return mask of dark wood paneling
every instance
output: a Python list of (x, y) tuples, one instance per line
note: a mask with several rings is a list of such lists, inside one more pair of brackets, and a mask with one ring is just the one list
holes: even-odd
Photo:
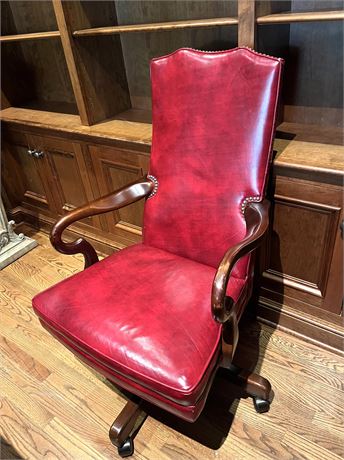
[(289, 177), (277, 174), (275, 181), (273, 216), (271, 232), (266, 251), (265, 268), (261, 290), (262, 296), (280, 304), (305, 311), (311, 306), (340, 315), (343, 292), (343, 285), (337, 274), (341, 269), (342, 258), (339, 254), (333, 257), (334, 253), (342, 254), (342, 242), (340, 236), (339, 224), (343, 210), (343, 192), (342, 187), (326, 183)]
[[(147, 173), (149, 160), (148, 155), (141, 155), (135, 152), (109, 148), (101, 148), (97, 146), (89, 146), (89, 149), (95, 170), (100, 193), (102, 195), (108, 194)], [(140, 241), (144, 202), (140, 201), (115, 212), (106, 215), (106, 225), (105, 229), (121, 239), (126, 238), (129, 243)]]
[(53, 39), (40, 41), (7, 43), (2, 45), (2, 51), (1, 55), (2, 63), (2, 88), (11, 105), (56, 112), (76, 114), (77, 110), (71, 84), (60, 41), (54, 38)]
[(1, 35), (7, 35), (40, 32), (57, 30), (57, 24), (53, 9), (52, 2), (43, 0), (37, 1), (24, 0), (8, 1), (1, 0)]
[[(132, 106), (136, 108), (145, 109), (151, 109), (151, 93), (149, 69), (149, 62), (151, 58), (164, 55), (172, 52), (181, 47), (188, 47), (206, 50), (220, 50), (232, 48), (237, 45), (237, 26), (225, 26), (206, 29), (180, 30), (160, 32), (125, 34), (121, 35), (121, 40)], [(237, 17), (237, 2), (219, 1), (139, 1), (122, 2), (116, 2), (118, 25), (164, 22), (185, 19), (203, 19), (215, 17)]]
[(73, 81), (74, 90), (77, 100), (82, 122), (90, 125), (130, 108), (130, 100), (120, 40), (118, 36), (82, 38), (72, 38), (72, 32), (77, 29), (90, 27), (110, 22), (116, 24), (117, 20), (115, 8), (113, 2), (98, 2), (94, 1), (82, 2), (78, 1), (68, 2), (63, 2), (56, 0), (54, 6), (61, 32), (61, 37), (69, 68)]
[[(80, 145), (57, 138), (49, 137), (44, 137), (31, 135), (31, 139), (34, 146), (39, 150), (43, 151), (49, 166), (48, 174), (51, 178), (58, 214), (62, 215), (75, 208), (93, 200), (94, 196), (91, 188), (86, 166)], [(82, 220), (86, 224), (96, 227), (100, 226), (98, 217), (94, 217)]]
[(268, 273), (281, 277), (302, 287), (314, 290), (320, 296), (324, 295), (331, 260), (329, 256), (332, 252), (335, 235), (337, 231), (336, 225), (340, 208), (309, 202), (302, 201), (275, 195), (274, 200), (274, 215)]
[(23, 133), (13, 133), (6, 137), (3, 147), (3, 156), (2, 163), (3, 169), (2, 174), (9, 199), (13, 207), (18, 206), (27, 206), (31, 209), (39, 209), (49, 214), (56, 212), (56, 205), (47, 174), (47, 158), (36, 159), (28, 154), (28, 150), (33, 148), (33, 142), (30, 136)]
[[(343, 21), (319, 22), (290, 24), (289, 54), (286, 65), (285, 81), (289, 81), (285, 87), (285, 102), (287, 106), (284, 117), (285, 121), (307, 123), (314, 123), (320, 125), (334, 125), (339, 127), (343, 126)], [(343, 9), (343, 2), (339, 0), (298, 0), (292, 2), (292, 12), (303, 11), (339, 10)]]

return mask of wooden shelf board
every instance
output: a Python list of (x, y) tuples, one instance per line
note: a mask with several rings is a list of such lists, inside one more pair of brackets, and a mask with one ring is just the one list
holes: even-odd
[[(6, 122), (10, 122), (14, 124), (31, 126), (61, 132), (78, 135), (130, 142), (141, 144), (150, 145), (151, 139), (152, 127), (150, 123), (145, 123), (133, 121), (128, 121), (123, 114), (96, 124), (91, 126), (82, 125), (78, 115), (56, 113), (22, 108), (10, 107), (0, 111), (0, 119)], [(139, 112), (137, 111), (128, 111), (127, 118), (130, 118), (130, 112)], [(137, 115), (133, 118), (137, 119)]]
[(107, 35), (124, 33), (143, 32), (161, 31), (178, 29), (197, 28), (233, 25), (238, 23), (238, 18), (225, 17), (227, 18), (218, 18), (195, 20), (190, 20), (158, 23), (140, 24), (131, 25), (113, 26), (77, 30), (73, 32), (73, 36), (76, 37), (100, 35)]
[(304, 142), (308, 142), (337, 145), (342, 146), (344, 142), (344, 133), (341, 128), (334, 126), (321, 126), (314, 124), (310, 124), (291, 122), (283, 122), (277, 127), (276, 138), (294, 140)]
[(0, 42), (4, 43), (7, 42), (25, 41), (32, 40), (48, 39), (51, 38), (60, 37), (60, 32), (58, 31), (51, 31), (47, 32), (42, 32), (32, 33), (20, 34), (10, 35), (0, 36)]
[(344, 20), (344, 11), (317, 11), (315, 12), (300, 12), (294, 13), (290, 12), (282, 13), (277, 13), (265, 16), (257, 17), (257, 24), (270, 24), (283, 23), (304, 22), (325, 21)]
[[(149, 147), (151, 143), (152, 127), (150, 123), (151, 112), (137, 109), (131, 109), (115, 117), (92, 126), (81, 125), (79, 116), (11, 107), (0, 111), (0, 117), (2, 121), (66, 133), (84, 137), (106, 139), (143, 144)], [(332, 144), (335, 140), (339, 142), (342, 135), (341, 129), (330, 127), (322, 127), (314, 125), (305, 125), (283, 122), (278, 128), (274, 148), (277, 152), (275, 164), (279, 166), (289, 166), (297, 168), (317, 170), (335, 174), (344, 174), (344, 146)], [(317, 133), (318, 138), (312, 137), (312, 132)]]

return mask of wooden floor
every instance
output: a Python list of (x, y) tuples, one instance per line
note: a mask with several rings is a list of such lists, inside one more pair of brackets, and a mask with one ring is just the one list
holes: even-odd
[[(80, 362), (41, 327), (31, 308), (31, 298), (38, 292), (83, 268), (81, 257), (61, 256), (51, 248), (46, 234), (34, 234), (39, 246), (19, 260), (0, 272), (0, 431), (2, 451), (1, 458), (50, 459), (96, 460), (117, 458), (117, 453), (108, 440), (108, 428), (125, 403), (123, 396), (95, 373)], [(150, 410), (148, 418), (135, 439), (135, 459), (203, 460), (210, 459), (302, 459), (327, 460), (344, 458), (344, 402), (343, 385), (344, 361), (337, 356), (279, 331), (253, 324), (242, 334), (239, 361), (249, 361), (249, 355), (256, 363), (256, 368), (271, 381), (275, 392), (275, 398), (268, 414), (256, 414), (250, 399), (235, 400), (236, 392), (223, 373), (217, 377), (204, 412), (195, 424), (184, 423), (158, 410)], [(13, 450), (19, 455), (13, 457)]]

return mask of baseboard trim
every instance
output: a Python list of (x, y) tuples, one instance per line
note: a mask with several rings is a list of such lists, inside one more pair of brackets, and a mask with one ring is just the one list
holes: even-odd
[(296, 310), (289, 306), (276, 303), (264, 297), (259, 297), (257, 316), (259, 321), (272, 327), (286, 332), (303, 340), (344, 357), (344, 328), (337, 324), (325, 321), (318, 317), (312, 316)]

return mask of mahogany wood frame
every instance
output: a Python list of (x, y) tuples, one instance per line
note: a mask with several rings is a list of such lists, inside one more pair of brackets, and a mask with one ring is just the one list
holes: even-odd
[(145, 177), (125, 186), (115, 192), (102, 197), (88, 204), (78, 208), (69, 213), (57, 221), (53, 227), (50, 234), (50, 241), (57, 251), (68, 255), (80, 253), (84, 255), (85, 261), (84, 269), (99, 261), (94, 247), (84, 239), (80, 238), (73, 242), (66, 242), (62, 240), (62, 233), (71, 224), (82, 219), (118, 209), (133, 203), (149, 195), (154, 190), (154, 183)]

